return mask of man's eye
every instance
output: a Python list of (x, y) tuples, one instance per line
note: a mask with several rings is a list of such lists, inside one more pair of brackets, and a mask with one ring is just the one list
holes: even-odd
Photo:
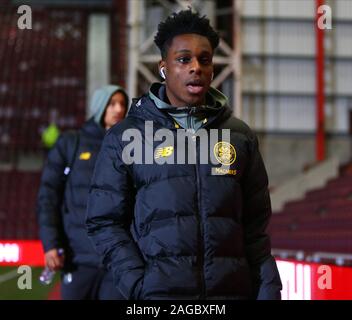
[(205, 58), (201, 58), (201, 60), (200, 60), (202, 64), (206, 64), (204, 65), (211, 64), (212, 63), (212, 59), (207, 57), (203, 57)]
[(188, 57), (181, 57), (177, 59), (178, 61), (182, 63), (186, 63), (190, 62), (191, 59)]

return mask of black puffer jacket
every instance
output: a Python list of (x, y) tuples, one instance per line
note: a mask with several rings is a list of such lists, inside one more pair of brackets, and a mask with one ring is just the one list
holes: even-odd
[[(87, 265), (98, 266), (101, 260), (95, 251), (87, 236), (85, 225), (85, 220), (86, 204), (90, 185), (90, 181), (94, 168), (95, 163), (105, 132), (103, 128), (97, 125), (92, 118), (82, 128), (78, 133), (69, 132), (65, 133), (60, 137), (55, 146), (49, 153), (47, 163), (42, 175), (42, 179), (38, 197), (38, 212), (40, 231), (40, 236), (42, 240), (45, 251), (55, 248), (63, 247), (70, 257), (71, 262)], [(75, 154), (74, 161), (66, 182), (63, 173), (65, 169), (71, 162), (71, 157)]]
[[(90, 112), (92, 116), (82, 127), (78, 132), (67, 132), (62, 134), (49, 154), (42, 174), (37, 203), (37, 211), (40, 236), (45, 252), (54, 248), (65, 248), (66, 268), (73, 267), (78, 264), (96, 267), (102, 266), (101, 259), (88, 237), (85, 224), (85, 216), (90, 183), (99, 150), (106, 132), (102, 125), (102, 119), (109, 100), (114, 93), (121, 92), (127, 96), (121, 87), (113, 85), (107, 85), (95, 91), (90, 104)], [(70, 167), (69, 175), (65, 176), (64, 172), (66, 167)]]
[[(153, 164), (126, 164), (126, 154), (122, 155), (131, 145), (128, 133), (134, 134), (134, 153), (127, 152), (131, 157), (143, 154), (143, 163), (148, 158), (145, 149), (149, 143), (145, 136), (146, 120), (153, 124), (153, 136), (158, 129), (167, 128), (176, 137), (175, 122), (166, 112), (160, 111), (149, 96), (144, 96), (131, 107), (128, 117), (107, 134), (97, 161), (88, 203), (87, 224), (89, 234), (105, 263), (112, 267), (116, 285), (125, 297), (131, 299), (279, 299), (281, 287), (280, 278), (271, 252), (270, 241), (265, 231), (271, 214), (267, 175), (258, 147), (257, 138), (243, 122), (230, 116), (229, 107), (217, 102), (215, 111), (209, 113), (203, 127), (209, 134), (209, 129), (216, 129), (220, 139), (208, 143), (209, 157), (214, 151), (222, 163), (229, 163), (223, 167), (220, 163), (200, 164), (200, 144), (196, 145), (196, 164), (156, 164), (156, 158), (176, 157), (178, 146), (176, 138), (173, 148), (159, 140), (152, 143)], [(226, 154), (222, 153), (229, 145), (219, 143), (216, 149), (215, 144), (222, 141), (220, 129), (231, 130), (230, 143), (235, 151)], [(216, 96), (219, 92), (213, 90), (213, 98), (219, 102)], [(127, 129), (137, 129), (140, 134)]]

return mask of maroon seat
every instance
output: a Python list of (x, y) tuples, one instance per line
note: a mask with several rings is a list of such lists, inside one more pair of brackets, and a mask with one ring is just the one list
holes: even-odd
[(286, 249), (310, 251), (320, 251), (350, 253), (352, 252), (352, 169), (350, 173), (343, 172), (340, 177), (331, 180), (322, 188), (308, 192), (303, 199), (287, 203), (281, 211), (272, 215), (271, 221), (268, 227), (268, 232), (271, 236), (273, 247), (277, 249)]
[(1, 194), (0, 201), (0, 238), (5, 239), (34, 239), (38, 238), (38, 232), (37, 219), (35, 209), (37, 194), (40, 180), (41, 172), (0, 171), (0, 190)]
[[(41, 130), (49, 125), (50, 120), (50, 111), (53, 109), (57, 110), (57, 122), (65, 122), (69, 117), (76, 120), (70, 121), (59, 129), (70, 129), (79, 127), (85, 121), (85, 114), (86, 100), (85, 96), (86, 80), (87, 12), (77, 9), (44, 10), (36, 6), (32, 7), (32, 13), (35, 18), (35, 24), (33, 32), (21, 32), (17, 27), (18, 14), (12, 5), (1, 5), (0, 16), (0, 54), (2, 69), (0, 75), (0, 83), (9, 88), (5, 95), (0, 95), (0, 106), (10, 106), (11, 115), (0, 115), (1, 126), (9, 136), (9, 140), (6, 145), (0, 144), (0, 156), (8, 154), (7, 150), (13, 151), (15, 155), (19, 152), (40, 152), (42, 148), (41, 139)], [(71, 29), (60, 35), (58, 30), (62, 29), (63, 24)], [(3, 153), (4, 147), (8, 148)]]

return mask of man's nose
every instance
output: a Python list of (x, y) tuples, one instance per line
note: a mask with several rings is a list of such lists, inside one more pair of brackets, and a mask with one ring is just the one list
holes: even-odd
[(191, 67), (190, 72), (193, 73), (199, 73), (201, 70), (201, 65), (198, 60), (199, 59), (193, 59), (191, 63)]

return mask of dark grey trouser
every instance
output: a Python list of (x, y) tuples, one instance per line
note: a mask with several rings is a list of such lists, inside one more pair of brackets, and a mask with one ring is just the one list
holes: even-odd
[(124, 298), (118, 290), (118, 289), (113, 286), (113, 280), (112, 273), (103, 269), (80, 265), (73, 271), (69, 273), (61, 273), (61, 298), (64, 300), (124, 300)]

